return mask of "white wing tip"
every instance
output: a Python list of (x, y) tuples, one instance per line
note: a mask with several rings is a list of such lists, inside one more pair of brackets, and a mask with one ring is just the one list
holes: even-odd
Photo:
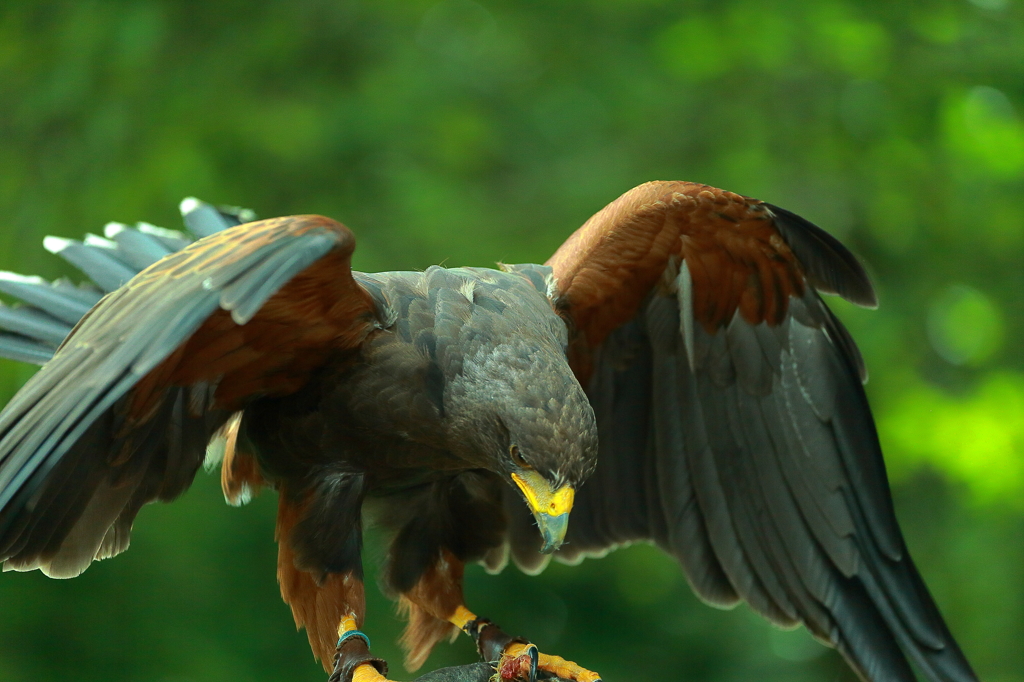
[(221, 465), (225, 454), (226, 440), (223, 436), (218, 435), (208, 442), (203, 464), (204, 469), (209, 473)]
[(184, 234), (179, 231), (169, 229), (161, 227), (145, 222), (137, 222), (136, 229), (140, 232), (159, 237), (163, 237), (175, 239), (187, 239)]
[(42, 277), (21, 275), (16, 273), (4, 271), (0, 271), (0, 281), (6, 281), (24, 284), (43, 284), (47, 282), (41, 278)]
[[(251, 312), (243, 313), (236, 309), (231, 309), (230, 314), (233, 322), (239, 326), (243, 326), (249, 322), (259, 309), (257, 308)], [(204, 289), (207, 288), (204, 280)]]
[(113, 238), (128, 228), (125, 224), (116, 222), (109, 222), (104, 227), (104, 236), (109, 239), (113, 239)]
[(54, 254), (58, 254), (75, 242), (72, 240), (54, 236), (45, 236), (43, 242), (44, 249)]
[(180, 213), (185, 216), (200, 208), (204, 204), (200, 200), (194, 197), (187, 197), (180, 202), (179, 207)]
[(83, 241), (84, 245), (108, 249), (116, 249), (118, 244), (108, 239), (91, 233), (87, 233)]

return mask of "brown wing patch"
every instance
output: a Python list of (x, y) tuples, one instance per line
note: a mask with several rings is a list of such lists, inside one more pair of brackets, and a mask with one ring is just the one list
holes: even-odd
[(372, 327), (370, 315), (372, 308), (368, 294), (352, 279), (347, 254), (335, 252), (319, 260), (294, 278), (266, 302), (255, 317), (243, 326), (236, 325), (227, 311), (219, 311), (193, 335), (185, 347), (183, 357), (170, 377), (171, 382), (186, 384), (217, 379), (219, 384), (215, 394), (217, 404), (233, 409), (251, 395), (286, 395), (302, 387), (313, 369), (323, 364), (328, 354), (357, 346)]
[(803, 273), (792, 252), (779, 233), (768, 212), (761, 202), (728, 192), (707, 188), (692, 195), (681, 195), (674, 203), (689, 210), (670, 213), (666, 219), (680, 223), (680, 254), (689, 267), (693, 284), (693, 315), (710, 333), (728, 323), (738, 309), (745, 320), (754, 325), (764, 321), (771, 325), (779, 325), (787, 313), (789, 296), (801, 296), (805, 287)]
[(204, 241), (203, 248), (188, 249), (168, 258), (163, 268), (159, 262), (139, 275), (130, 287), (167, 286), (167, 278), (194, 276), (196, 269), (226, 268), (285, 234), (300, 234), (316, 228), (342, 232), (346, 239), (338, 247), (295, 276), (263, 304), (258, 313), (244, 325), (236, 324), (230, 311), (217, 310), (189, 340), (134, 387), (129, 411), (132, 425), (145, 420), (159, 404), (168, 385), (191, 385), (205, 382), (216, 386), (215, 406), (231, 410), (238, 409), (249, 397), (286, 395), (299, 389), (332, 352), (357, 346), (372, 328), (370, 296), (352, 279), (350, 261), (354, 241), (346, 227), (322, 216), (300, 216), (264, 221), (224, 231)]
[(802, 269), (774, 223), (771, 212), (759, 201), (700, 184), (681, 182), (651, 182), (629, 191), (591, 218), (564, 243), (546, 263), (553, 268), (557, 286), (555, 305), (570, 316), (574, 325), (584, 336), (587, 348), (597, 347), (612, 330), (632, 318), (644, 298), (663, 278), (674, 279), (680, 260), (687, 262), (693, 283), (694, 315), (710, 332), (727, 323), (738, 309), (750, 323), (778, 324), (785, 316), (788, 297), (801, 294), (806, 286)]

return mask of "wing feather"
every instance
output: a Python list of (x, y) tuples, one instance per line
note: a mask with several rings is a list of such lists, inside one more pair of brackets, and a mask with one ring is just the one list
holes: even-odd
[(104, 235), (115, 243), (122, 256), (122, 260), (138, 271), (147, 268), (158, 260), (179, 249), (173, 249), (154, 235), (148, 234), (119, 223), (108, 223), (104, 229)]
[(51, 284), (38, 277), (28, 277), (7, 272), (0, 272), (0, 292), (13, 296), (41, 310), (71, 326), (75, 325), (102, 296), (97, 290), (89, 288), (78, 288), (63, 280), (59, 280)]
[[(298, 389), (332, 350), (356, 346), (372, 325), (369, 298), (353, 279), (348, 261), (355, 244), (346, 227), (320, 216), (297, 216), (214, 230), (208, 237), (163, 258), (115, 290), (89, 311), (53, 357), (0, 412), (0, 560), (17, 571), (38, 568), (58, 577), (77, 575), (95, 558), (109, 556), (126, 547), (132, 520), (143, 504), (154, 499), (172, 499), (188, 487), (203, 458), (209, 438), (231, 414), (255, 397), (284, 395)], [(123, 275), (96, 239), (89, 243), (51, 243), (105, 287)], [(141, 232), (121, 240), (136, 264), (158, 253), (166, 244)], [(58, 334), (29, 328), (25, 317), (18, 328), (53, 342)], [(27, 293), (39, 303), (53, 307), (53, 300), (36, 287)], [(125, 230), (110, 230), (115, 238)]]
[(591, 397), (599, 425), (600, 455), (594, 479), (580, 488), (564, 551), (570, 559), (637, 540), (653, 540), (678, 559), (697, 594), (714, 604), (731, 605), (741, 598), (778, 625), (805, 624), (814, 635), (839, 649), (865, 680), (914, 680), (909, 658), (933, 681), (965, 682), (977, 679), (946, 626), (910, 558), (896, 521), (877, 435), (861, 382), (867, 376), (856, 344), (816, 292), (835, 293), (861, 305), (875, 306), (875, 295), (861, 265), (835, 238), (790, 212), (745, 197), (690, 183), (649, 183), (627, 193), (593, 217), (549, 259), (556, 285), (550, 298), (576, 332), (569, 346), (570, 362)]

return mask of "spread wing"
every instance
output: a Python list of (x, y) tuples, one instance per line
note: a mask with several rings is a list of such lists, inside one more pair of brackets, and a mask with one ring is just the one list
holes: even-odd
[(835, 293), (861, 305), (875, 305), (875, 295), (861, 266), (838, 241), (808, 222), (778, 207), (705, 186), (678, 182), (656, 182), (633, 189), (589, 220), (548, 260), (555, 278), (552, 299), (574, 331), (569, 360), (590, 397), (599, 423), (600, 453), (597, 473), (580, 489), (561, 558), (572, 561), (633, 541), (652, 540), (680, 561), (695, 592), (714, 605), (731, 605), (742, 599), (778, 625), (805, 624), (817, 637), (837, 647), (865, 680), (914, 680), (907, 655), (934, 681), (977, 679), (948, 630), (908, 554), (895, 517), (878, 439), (863, 388), (864, 368), (854, 342), (817, 293)]
[[(53, 237), (44, 238), (44, 247), (80, 270), (91, 280), (76, 286), (64, 279), (50, 283), (40, 278), (0, 271), (0, 292), (20, 301), (21, 305), (13, 307), (0, 303), (0, 357), (41, 365), (48, 361), (73, 328), (99, 300), (163, 257), (185, 248), (194, 240), (183, 232), (162, 228), (142, 222), (133, 227), (111, 221), (105, 227), (103, 237), (90, 234), (82, 241)], [(234, 207), (216, 207), (193, 198), (186, 198), (180, 205), (183, 221), (190, 232), (199, 238), (257, 219), (251, 210)]]
[[(189, 486), (204, 457), (207, 442), (232, 414), (255, 397), (283, 395), (296, 391), (332, 351), (357, 346), (372, 325), (369, 297), (352, 279), (349, 263), (355, 240), (345, 226), (320, 216), (298, 216), (254, 222), (215, 232), (177, 252), (160, 254), (160, 243), (170, 251), (179, 246), (173, 234), (149, 231), (157, 240), (120, 235), (139, 243), (101, 255), (68, 242), (47, 244), (96, 278), (101, 287), (113, 290), (88, 311), (52, 357), (0, 413), (0, 558), (7, 570), (39, 569), (56, 578), (77, 575), (95, 558), (109, 557), (125, 549), (134, 516), (147, 501), (173, 499)], [(57, 285), (48, 291), (37, 282), (7, 277), (4, 286), (19, 285), (22, 297), (40, 309), (26, 311), (66, 323), (75, 321), (73, 306), (61, 312), (60, 301), (67, 303), (70, 285)], [(22, 342), (29, 360), (46, 354), (48, 341), (23, 324), (0, 340), (0, 352), (8, 352), (11, 340)], [(116, 277), (130, 277), (135, 268), (124, 262), (123, 272), (103, 258), (161, 257), (118, 289)], [(192, 215), (200, 235), (208, 216)], [(96, 292), (81, 288), (83, 301)]]

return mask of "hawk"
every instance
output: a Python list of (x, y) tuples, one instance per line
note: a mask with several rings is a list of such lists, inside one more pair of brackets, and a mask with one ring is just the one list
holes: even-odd
[(472, 612), (462, 597), (463, 567), (471, 561), (498, 571), (510, 558), (525, 571), (540, 571), (551, 557), (571, 563), (637, 541), (650, 541), (678, 560), (696, 594), (713, 605), (730, 606), (744, 600), (775, 624), (804, 626), (839, 651), (865, 681), (915, 680), (911, 660), (933, 682), (977, 680), (907, 553), (895, 516), (879, 443), (862, 384), (867, 375), (855, 342), (819, 294), (836, 294), (858, 305), (876, 306), (876, 296), (862, 266), (833, 236), (787, 210), (719, 189), (689, 182), (651, 182), (628, 191), (588, 220), (545, 263), (368, 274), (352, 271), (353, 234), (333, 219), (306, 215), (255, 221), (188, 199), (182, 207), (199, 240), (150, 227), (108, 226), (107, 238), (46, 241), (109, 293), (6, 274), (0, 288), (28, 305), (0, 310), (2, 353), (45, 364), (0, 413), (0, 557), (6, 569), (70, 577), (127, 548), (135, 515), (147, 502), (172, 500), (187, 488), (206, 457), (219, 458), (227, 502), (241, 504), (262, 487), (277, 491), (278, 578), (283, 597), (334, 681), (374, 682), (386, 678), (387, 664), (373, 655), (363, 631), (362, 526), (371, 519), (392, 533), (383, 582), (410, 615), (403, 641), (413, 670), (439, 640), (463, 629), (503, 679), (534, 679), (539, 672), (579, 682), (599, 680), (598, 674), (532, 646)]

